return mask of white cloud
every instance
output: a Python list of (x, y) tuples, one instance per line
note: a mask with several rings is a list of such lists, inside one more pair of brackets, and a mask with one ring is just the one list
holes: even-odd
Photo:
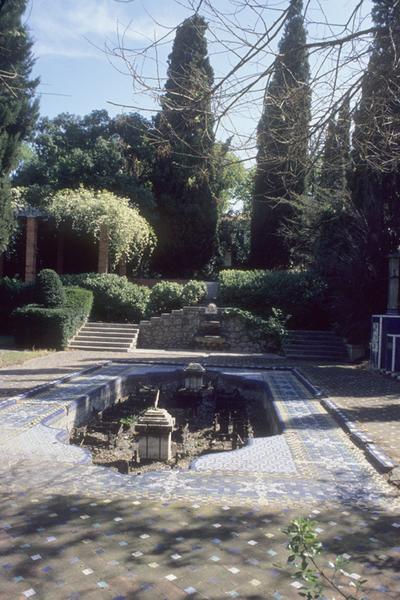
[[(119, 3), (109, 0), (41, 0), (32, 0), (31, 12), (28, 16), (28, 23), (32, 31), (35, 42), (34, 53), (39, 56), (46, 55), (55, 55), (76, 58), (88, 57), (93, 58), (103, 57), (101, 51), (106, 41), (116, 42), (118, 37), (124, 35), (124, 43), (154, 39), (155, 34), (165, 33), (165, 29), (153, 22), (151, 17), (141, 11), (139, 5)], [(139, 10), (142, 14), (138, 15)]]

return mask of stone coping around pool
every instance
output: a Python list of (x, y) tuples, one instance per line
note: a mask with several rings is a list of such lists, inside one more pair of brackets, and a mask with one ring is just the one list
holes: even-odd
[(79, 376), (90, 373), (109, 365), (113, 361), (109, 360), (99, 362), (84, 369), (70, 373), (60, 378), (46, 382), (37, 386), (30, 388), (26, 391), (2, 401), (0, 399), (0, 409), (4, 408), (9, 405), (16, 404), (22, 400), (35, 396), (56, 386)]
[(349, 435), (351, 440), (363, 451), (368, 459), (379, 472), (391, 474), (389, 473), (398, 466), (384, 451), (381, 447), (375, 444), (372, 438), (357, 428), (356, 424), (348, 418), (343, 410), (329, 398), (324, 398), (320, 400), (323, 407), (328, 411)]

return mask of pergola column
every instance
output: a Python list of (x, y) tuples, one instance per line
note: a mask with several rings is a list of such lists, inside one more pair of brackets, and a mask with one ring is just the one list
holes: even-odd
[(127, 264), (126, 259), (121, 259), (118, 265), (118, 274), (121, 276), (126, 276), (127, 274)]
[(57, 237), (57, 254), (56, 269), (57, 273), (61, 274), (63, 273), (64, 263), (64, 232), (60, 229), (59, 229)]
[(98, 273), (108, 273), (109, 246), (109, 242), (108, 229), (106, 224), (102, 224), (100, 227), (99, 243), (98, 248)]
[(36, 276), (36, 267), (37, 245), (37, 239), (38, 221), (37, 217), (31, 216), (26, 216), (26, 241), (25, 264), (25, 282), (30, 282), (34, 280)]

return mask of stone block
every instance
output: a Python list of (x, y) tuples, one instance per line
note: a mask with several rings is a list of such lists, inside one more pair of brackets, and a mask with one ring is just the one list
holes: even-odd
[(141, 459), (146, 459), (168, 461), (172, 459), (171, 444), (171, 432), (166, 435), (144, 435), (139, 438), (139, 451)]

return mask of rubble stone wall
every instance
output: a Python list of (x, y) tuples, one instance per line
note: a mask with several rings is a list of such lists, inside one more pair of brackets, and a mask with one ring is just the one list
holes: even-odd
[[(201, 346), (195, 339), (203, 322), (207, 319), (206, 307), (185, 307), (148, 320), (140, 321), (137, 348), (174, 349), (200, 350)], [(238, 318), (224, 316), (222, 309), (218, 309), (218, 315), (212, 317), (221, 321), (221, 335), (224, 339), (224, 343), (221, 347), (221, 350), (232, 352), (252, 352), (256, 353), (265, 351), (264, 344), (260, 341), (254, 340), (249, 333), (244, 323)]]

